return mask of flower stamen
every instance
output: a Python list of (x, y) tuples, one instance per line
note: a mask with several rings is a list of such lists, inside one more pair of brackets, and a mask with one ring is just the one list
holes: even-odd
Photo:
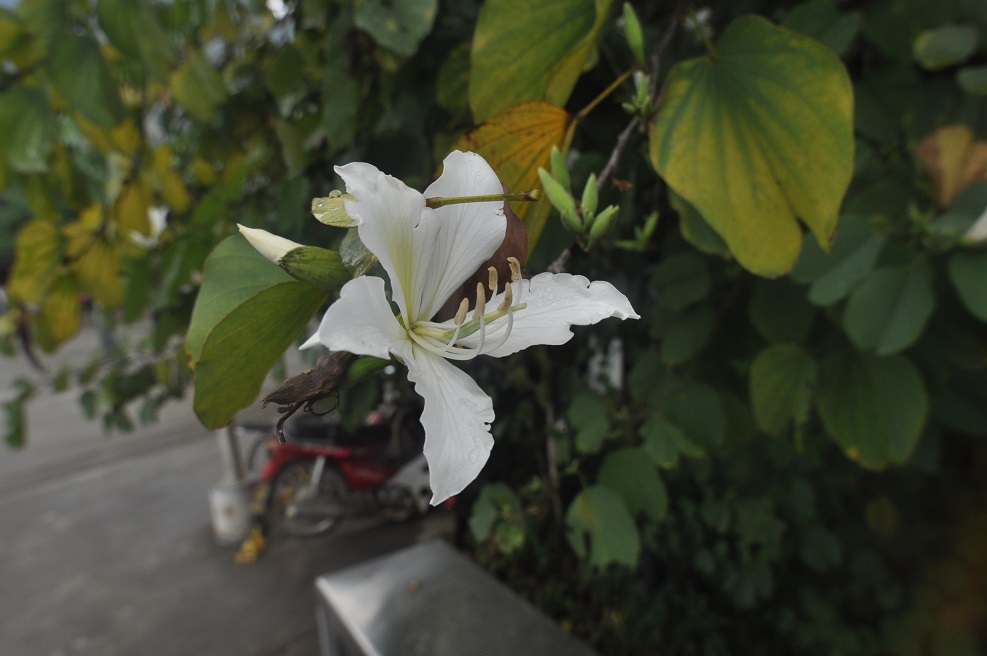
[(472, 317), (472, 321), (478, 321), (484, 314), (486, 302), (485, 294), (483, 284), (478, 282), (477, 285), (477, 298), (475, 308)]
[(520, 263), (518, 259), (514, 257), (508, 257), (507, 261), (511, 271), (511, 281), (516, 282), (521, 279), (521, 270)]
[(460, 327), (464, 322), (467, 316), (469, 309), (469, 302), (467, 298), (463, 298), (455, 316), (455, 324)]
[(488, 268), (489, 276), (488, 286), (491, 292), (496, 293), (498, 288), (498, 273), (495, 267), (492, 266)]
[(502, 302), (497, 309), (501, 311), (508, 310), (513, 304), (513, 296), (512, 289), (513, 285), (509, 283), (505, 285), (505, 290), (504, 297)]

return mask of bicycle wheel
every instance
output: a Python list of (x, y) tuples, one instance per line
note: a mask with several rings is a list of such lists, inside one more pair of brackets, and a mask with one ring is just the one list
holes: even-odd
[(259, 477), (263, 470), (270, 456), (267, 446), (268, 441), (272, 439), (270, 433), (266, 432), (260, 434), (253, 438), (246, 452), (246, 456), (244, 460), (247, 473), (250, 475)]
[(268, 497), (267, 514), (272, 527), (294, 536), (308, 537), (328, 532), (337, 524), (339, 517), (330, 511), (322, 512), (304, 512), (303, 505), (314, 503), (327, 507), (345, 503), (348, 492), (348, 485), (344, 476), (332, 464), (325, 464), (316, 498), (312, 499), (312, 492), (309, 487), (315, 464), (314, 460), (305, 459), (291, 462), (274, 477)]

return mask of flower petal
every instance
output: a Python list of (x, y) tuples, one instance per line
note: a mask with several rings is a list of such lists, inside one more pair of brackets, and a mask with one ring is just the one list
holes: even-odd
[(361, 276), (348, 282), (342, 287), (339, 298), (327, 310), (317, 331), (302, 346), (303, 350), (319, 343), (334, 351), (348, 351), (356, 354), (387, 358), (394, 354), (405, 360), (410, 353), (410, 340), (404, 328), (398, 323), (386, 298), (383, 279), (377, 277)]
[[(421, 303), (418, 319), (429, 320), (439, 310), (451, 294), (459, 288), (494, 253), (504, 240), (506, 227), (502, 200), (449, 205), (425, 212), (418, 230), (423, 234), (416, 234), (416, 244), (423, 267), (416, 282), (421, 285)], [(441, 176), (425, 191), (424, 198), (489, 195), (503, 193), (503, 188), (495, 172), (483, 158), (475, 153), (454, 151), (445, 158)]]
[(420, 222), (425, 201), (422, 194), (406, 186), (399, 180), (383, 173), (370, 164), (358, 162), (334, 168), (346, 184), (347, 190), (355, 199), (344, 202), (345, 210), (358, 224), (358, 234), (365, 247), (376, 256), (391, 280), (392, 296), (404, 317), (413, 319), (417, 303), (412, 301), (415, 277), (416, 257), (412, 234), (414, 229)]
[[(542, 273), (529, 280), (521, 280), (514, 284), (514, 302), (527, 304), (526, 309), (515, 312), (512, 331), (503, 344), (482, 354), (503, 357), (537, 344), (558, 345), (567, 342), (573, 335), (570, 326), (575, 325), (590, 325), (610, 317), (639, 319), (626, 297), (609, 283), (604, 281), (591, 282), (586, 278), (579, 275)], [(501, 341), (507, 322), (506, 317), (498, 320), (487, 328), (486, 345), (496, 345)], [(502, 291), (486, 303), (488, 308), (498, 306), (504, 296)], [(465, 345), (475, 347), (478, 342), (478, 335), (474, 334), (460, 342)]]
[(494, 417), (492, 401), (477, 385), (470, 376), (444, 359), (421, 349), (415, 348), (413, 357), (406, 360), (409, 370), (408, 377), (424, 400), (424, 408), (421, 419), (426, 435), (424, 453), (429, 464), (430, 480), (433, 496), (430, 502), (435, 505), (460, 492), (477, 476), (488, 458), (494, 442), (488, 428)]

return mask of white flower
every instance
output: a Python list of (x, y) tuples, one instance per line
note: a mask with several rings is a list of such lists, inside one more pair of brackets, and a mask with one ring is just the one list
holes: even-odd
[(441, 177), (422, 194), (364, 162), (335, 168), (355, 200), (346, 200), (346, 212), (357, 222), (360, 240), (379, 259), (391, 282), (391, 298), (399, 312), (395, 317), (381, 278), (365, 276), (348, 281), (304, 348), (320, 343), (332, 349), (385, 358), (396, 357), (408, 367), (408, 376), (425, 402), (421, 419), (426, 435), (424, 452), (429, 464), (433, 506), (458, 493), (482, 470), (493, 444), (488, 425), (495, 419), (491, 400), (468, 375), (447, 360), (467, 360), (481, 354), (502, 357), (536, 344), (561, 344), (572, 338), (571, 324), (589, 325), (608, 317), (638, 318), (626, 297), (607, 282), (591, 282), (578, 275), (542, 273), (529, 280), (521, 279), (517, 260), (512, 261), (513, 278), (501, 288), (494, 272), (490, 282), (496, 291), (490, 299), (480, 284), (471, 314), (466, 300), (455, 318), (440, 323), (431, 320), (444, 303), (494, 253), (504, 239), (506, 227), (502, 201), (455, 204), (433, 209), (426, 207), (425, 198), (501, 194), (502, 187), (495, 173), (481, 156), (457, 151), (447, 156)]

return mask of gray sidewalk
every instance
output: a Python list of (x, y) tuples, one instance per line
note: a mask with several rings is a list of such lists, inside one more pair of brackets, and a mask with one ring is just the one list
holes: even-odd
[[(223, 473), (214, 434), (200, 426), (186, 403), (169, 407), (162, 422), (136, 434), (101, 437), (97, 426), (81, 423), (72, 396), (49, 396), (40, 398), (31, 415), (32, 441), (24, 453), (13, 453), (0, 445), (0, 654), (14, 656), (93, 654), (104, 656), (140, 654), (295, 655), (316, 653), (313, 580), (319, 574), (337, 570), (417, 541), (451, 533), (452, 517), (437, 512), (422, 520), (396, 524), (363, 520), (344, 522), (334, 534), (310, 539), (275, 538), (257, 563), (241, 567), (233, 563), (234, 549), (218, 547), (212, 539), (207, 492)], [(11, 377), (11, 359), (0, 360), (0, 395)]]

